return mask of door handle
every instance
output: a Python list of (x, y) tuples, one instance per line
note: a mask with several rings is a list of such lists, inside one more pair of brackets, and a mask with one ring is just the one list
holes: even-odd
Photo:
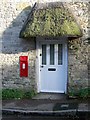
[(43, 68), (45, 66), (41, 65), (40, 67)]

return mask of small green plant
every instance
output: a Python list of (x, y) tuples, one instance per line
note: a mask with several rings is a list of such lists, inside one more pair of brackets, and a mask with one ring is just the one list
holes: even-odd
[(90, 88), (87, 88), (83, 89), (79, 90), (79, 91), (78, 95), (83, 98), (85, 98), (90, 97)]
[(0, 88), (0, 101), (2, 98), (2, 90)]
[(24, 96), (22, 97), (29, 99), (27, 98), (31, 98), (36, 95), (36, 94), (35, 90), (33, 90), (25, 92)]
[(84, 98), (82, 99), (89, 98), (90, 96), (90, 88), (84, 88), (74, 91), (73, 89), (69, 94), (69, 96), (80, 98)]
[(31, 98), (36, 94), (34, 90), (26, 91), (27, 90), (14, 89), (3, 89), (2, 92), (2, 99), (24, 99)]

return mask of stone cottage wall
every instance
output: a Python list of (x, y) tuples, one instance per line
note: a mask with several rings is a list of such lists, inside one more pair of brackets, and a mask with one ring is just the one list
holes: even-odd
[[(31, 39), (32, 40), (28, 40), (20, 39), (19, 37), (19, 33), (30, 11), (30, 6), (31, 6), (37, 1), (41, 2), (39, 1), (41, 0), (3, 0), (1, 1), (0, 2), (0, 48), (2, 48), (0, 54), (0, 68), (1, 72), (0, 73), (2, 77), (2, 87), (5, 88), (22, 88), (29, 89), (33, 87), (35, 90), (37, 87), (37, 82), (35, 78), (35, 67), (36, 57), (35, 44), (35, 40)], [(88, 71), (89, 61), (88, 57), (89, 53), (89, 46), (86, 40), (86, 39), (88, 36), (89, 35), (88, 30), (90, 27), (88, 23), (89, 14), (88, 13), (88, 7), (89, 9), (87, 2), (83, 3), (84, 2), (74, 2), (76, 3), (70, 2), (72, 3), (68, 3), (68, 7), (69, 7), (76, 18), (78, 23), (80, 24), (84, 34), (82, 38), (68, 42), (68, 46), (69, 50), (68, 55), (68, 91), (72, 96), (73, 91), (75, 91), (81, 88), (89, 87), (88, 86)], [(19, 73), (19, 56), (21, 56), (22, 55), (27, 55), (29, 58), (29, 76), (26, 78), (20, 78)], [(52, 0), (54, 1), (56, 0)]]
[[(32, 88), (36, 89), (35, 72), (35, 59), (36, 61), (35, 54), (36, 54), (35, 49), (35, 40), (31, 39), (32, 40), (24, 40), (19, 38), (19, 34), (22, 27), (27, 17), (29, 12), (30, 12), (30, 6), (32, 6), (34, 4), (35, 0), (3, 0), (1, 1), (0, 2), (0, 38), (0, 43), (2, 46), (2, 48), (0, 54), (0, 67), (2, 70), (1, 74), (2, 76), (2, 87), (5, 88), (11, 88), (32, 89)], [(27, 78), (23, 77), (20, 77), (19, 72), (19, 57), (24, 55), (27, 56), (28, 56), (29, 66), (29, 73)]]
[(69, 95), (78, 95), (83, 93), (81, 92), (88, 88), (90, 87), (89, 84), (89, 48), (90, 46), (88, 42), (87, 38), (90, 38), (89, 34), (90, 30), (89, 19), (89, 3), (83, 2), (85, 3), (81, 2), (77, 2), (75, 3), (71, 3), (68, 5), (76, 19), (79, 24), (80, 25), (83, 32), (83, 36), (81, 38), (74, 40), (68, 42), (68, 89)]

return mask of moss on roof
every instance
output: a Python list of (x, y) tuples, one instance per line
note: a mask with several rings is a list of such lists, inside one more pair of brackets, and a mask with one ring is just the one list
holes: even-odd
[(67, 6), (65, 6), (61, 3), (50, 3), (46, 4), (35, 4), (33, 8), (30, 13), (30, 14), (26, 22), (26, 23), (20, 33), (20, 37), (25, 38), (29, 37), (44, 36), (65, 36), (63, 35), (68, 36), (77, 37), (82, 36), (82, 34), (81, 30), (76, 22), (75, 18), (73, 16), (66, 7)]

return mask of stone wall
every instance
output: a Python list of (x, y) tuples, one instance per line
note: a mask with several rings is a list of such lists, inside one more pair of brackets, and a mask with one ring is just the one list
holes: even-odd
[(88, 39), (90, 36), (89, 37), (89, 32), (90, 28), (88, 20), (89, 20), (89, 4), (87, 3), (81, 3), (83, 2), (79, 3), (77, 2), (75, 3), (71, 3), (68, 5), (69, 7), (72, 11), (77, 21), (81, 27), (82, 31), (83, 31), (83, 35), (82, 38), (81, 38), (74, 40), (68, 42), (68, 55), (69, 53), (68, 58), (68, 75), (69, 73), (68, 82), (68, 91), (70, 95), (73, 95), (75, 93), (76, 96), (78, 93), (78, 91), (80, 91), (89, 87), (89, 69), (88, 71), (89, 63), (89, 49), (90, 45), (88, 43), (87, 37)]
[[(19, 33), (30, 11), (30, 6), (31, 6), (37, 1), (41, 2), (39, 1), (41, 0), (3, 0), (1, 1), (0, 2), (0, 27), (3, 29), (0, 29), (0, 48), (2, 48), (0, 54), (0, 73), (2, 76), (2, 87), (5, 88), (17, 88), (28, 89), (32, 88), (37, 89), (37, 82), (35, 78), (35, 67), (36, 57), (35, 44), (35, 40), (31, 39), (32, 40), (28, 40), (20, 39), (19, 37)], [(80, 24), (83, 31), (83, 37), (79, 39), (70, 41), (68, 43), (69, 52), (68, 53), (68, 92), (71, 93), (71, 92), (76, 90), (79, 88), (88, 87), (88, 74), (89, 58), (89, 45), (87, 42), (86, 38), (88, 37), (89, 33), (89, 29), (90, 27), (88, 23), (89, 15), (88, 7), (89, 9), (87, 2), (83, 3), (84, 2), (74, 2), (76, 3), (70, 2), (72, 3), (68, 3), (68, 6), (74, 15), (78, 23)], [(26, 78), (20, 78), (19, 73), (19, 56), (21, 56), (22, 55), (27, 55), (29, 58), (29, 76)]]
[[(22, 27), (30, 11), (30, 6), (32, 6), (34, 4), (35, 0), (33, 1), (34, 0), (29, 1), (31, 0), (2, 0), (4, 1), (0, 1), (0, 27), (3, 29), (0, 29), (0, 42), (2, 45), (2, 49), (0, 53), (0, 67), (2, 70), (1, 75), (2, 73), (2, 87), (5, 88), (11, 88), (32, 89), (32, 88), (36, 89), (35, 72), (35, 62), (36, 58), (35, 53), (36, 55), (35, 46), (35, 41), (34, 39), (28, 40), (24, 40), (19, 38), (19, 34)], [(23, 55), (28, 56), (29, 66), (29, 73), (27, 78), (23, 77), (20, 77), (19, 68), (19, 57)]]

